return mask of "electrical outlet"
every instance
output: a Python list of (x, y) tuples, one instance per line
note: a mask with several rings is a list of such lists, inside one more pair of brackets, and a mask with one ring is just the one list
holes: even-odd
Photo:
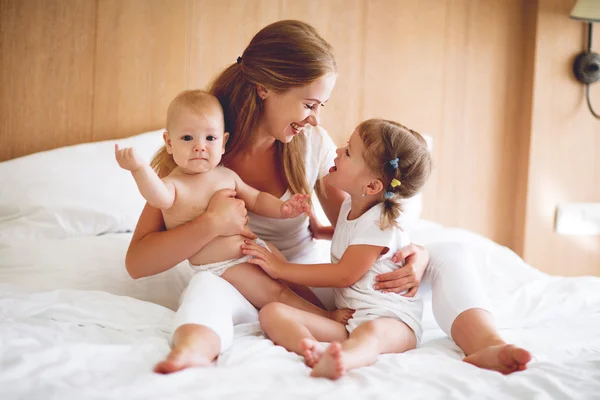
[(600, 235), (600, 203), (568, 203), (557, 206), (555, 222), (555, 231), (560, 234), (571, 235)]

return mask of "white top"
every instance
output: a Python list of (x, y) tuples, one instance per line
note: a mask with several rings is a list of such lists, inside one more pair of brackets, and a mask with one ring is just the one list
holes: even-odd
[[(391, 257), (400, 249), (410, 243), (409, 236), (400, 229), (392, 227), (383, 230), (378, 226), (383, 208), (382, 203), (374, 206), (357, 219), (351, 220), (347, 218), (351, 208), (351, 199), (347, 198), (342, 204), (331, 245), (331, 263), (338, 263), (349, 246), (354, 245), (370, 245), (387, 247), (389, 250), (377, 260), (371, 268), (361, 279), (349, 288), (334, 288), (336, 307), (348, 307), (346, 298), (355, 298), (357, 294), (379, 297), (386, 295), (373, 289), (374, 279), (376, 275), (393, 271), (400, 267), (391, 261)], [(398, 296), (392, 293), (391, 299), (394, 303)]]
[[(311, 251), (313, 242), (312, 236), (309, 230), (309, 218), (304, 214), (294, 219), (273, 219), (249, 213), (250, 218), (249, 223), (251, 229), (258, 237), (275, 245), (290, 262), (308, 256)], [(336, 156), (336, 146), (323, 127), (317, 126), (305, 130), (294, 139), (304, 141), (306, 159), (305, 167), (307, 180), (309, 188), (314, 188), (317, 181), (327, 175), (330, 167), (334, 165), (333, 161)], [(285, 201), (292, 196), (289, 190), (280, 198)]]

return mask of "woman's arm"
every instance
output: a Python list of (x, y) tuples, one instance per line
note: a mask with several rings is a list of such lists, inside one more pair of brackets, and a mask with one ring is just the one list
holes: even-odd
[(325, 214), (330, 222), (332, 227), (335, 227), (343, 201), (348, 197), (348, 194), (324, 182), (320, 182), (315, 187), (318, 200), (322, 207)]
[(384, 247), (368, 245), (351, 245), (345, 251), (339, 263), (335, 264), (293, 264), (284, 262), (264, 248), (246, 240), (242, 248), (242, 253), (253, 256), (248, 262), (258, 265), (274, 279), (282, 279), (289, 282), (316, 287), (348, 287), (357, 282), (372, 266), (382, 253)]
[(342, 203), (348, 195), (344, 192), (332, 186), (325, 183), (317, 182), (315, 189), (319, 202), (332, 226), (324, 226), (318, 221), (313, 213), (310, 219), (310, 229), (315, 239), (321, 239), (332, 240), (334, 229)]
[(131, 277), (135, 279), (153, 275), (166, 271), (197, 252), (216, 237), (240, 234), (250, 238), (257, 238), (246, 225), (247, 221), (245, 205), (243, 201), (235, 198), (235, 191), (228, 189), (216, 192), (209, 204), (207, 211), (195, 219), (189, 222), (167, 231), (164, 222), (161, 211), (147, 204), (144, 208), (138, 222), (126, 255), (126, 268)]

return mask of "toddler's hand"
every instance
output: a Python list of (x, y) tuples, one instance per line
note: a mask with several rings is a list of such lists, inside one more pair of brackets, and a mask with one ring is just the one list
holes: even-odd
[(253, 241), (245, 240), (243, 245), (241, 246), (243, 254), (253, 256), (247, 262), (260, 266), (272, 279), (280, 279), (280, 273), (281, 269), (284, 264), (281, 260), (267, 249), (257, 244)]
[(351, 319), (353, 314), (355, 310), (345, 308), (343, 309), (339, 309), (332, 311), (329, 312), (329, 318), (340, 323), (344, 325), (347, 325), (349, 319)]
[(130, 148), (119, 149), (118, 144), (115, 144), (115, 157), (120, 167), (127, 170), (133, 172), (137, 170), (142, 167), (145, 163), (143, 159), (136, 153), (134, 148), (130, 147)]
[(295, 194), (281, 206), (281, 214), (283, 218), (294, 218), (304, 213), (310, 216), (310, 206), (308, 202), (309, 194)]

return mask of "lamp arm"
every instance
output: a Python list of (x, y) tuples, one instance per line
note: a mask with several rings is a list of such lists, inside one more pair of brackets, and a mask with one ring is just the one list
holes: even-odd
[(592, 107), (589, 94), (590, 90), (590, 84), (586, 84), (586, 98), (588, 107), (590, 111), (595, 118), (600, 119), (600, 115), (596, 113)]

